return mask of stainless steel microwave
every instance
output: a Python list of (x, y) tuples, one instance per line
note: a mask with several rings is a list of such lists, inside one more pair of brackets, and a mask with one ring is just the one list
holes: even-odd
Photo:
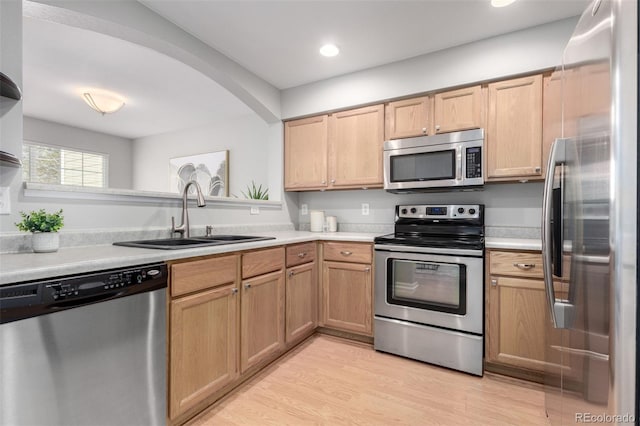
[(399, 193), (406, 192), (421, 192), (441, 190), (470, 190), (483, 188), (484, 180), (483, 160), (484, 140), (484, 129), (478, 129), (428, 136), (390, 140), (384, 143), (384, 187), (387, 191)]

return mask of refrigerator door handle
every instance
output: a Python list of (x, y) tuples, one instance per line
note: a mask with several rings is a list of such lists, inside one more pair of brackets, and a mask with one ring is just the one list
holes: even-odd
[[(542, 213), (542, 254), (545, 292), (552, 321), (555, 328), (570, 328), (572, 305), (565, 302), (559, 302), (556, 300), (553, 280), (553, 265), (552, 252), (553, 248), (551, 223), (552, 219), (552, 208), (553, 184), (556, 168), (564, 164), (566, 160), (566, 143), (569, 139), (558, 138), (554, 142), (551, 149), (544, 186)], [(562, 248), (561, 246), (557, 256), (562, 256)], [(562, 218), (562, 215), (556, 215), (557, 218)], [(561, 208), (561, 205), (555, 208)], [(564, 185), (563, 181), (560, 185)]]

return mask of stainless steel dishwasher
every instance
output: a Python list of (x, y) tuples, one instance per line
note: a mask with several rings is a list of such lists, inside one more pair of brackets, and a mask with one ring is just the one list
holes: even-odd
[(166, 304), (167, 269), (164, 264), (146, 265), (9, 285), (0, 287), (0, 425), (110, 425), (163, 425), (166, 418)]

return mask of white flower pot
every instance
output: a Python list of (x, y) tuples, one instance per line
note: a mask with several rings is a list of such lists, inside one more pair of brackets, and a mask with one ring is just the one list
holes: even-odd
[(34, 232), (32, 235), (32, 247), (33, 251), (37, 253), (41, 253), (56, 252), (59, 247), (59, 234), (56, 232)]

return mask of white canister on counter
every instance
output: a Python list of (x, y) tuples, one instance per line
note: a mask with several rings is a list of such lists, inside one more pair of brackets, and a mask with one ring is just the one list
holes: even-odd
[(330, 232), (337, 232), (337, 217), (335, 216), (327, 216), (326, 219), (327, 231)]
[(310, 231), (315, 232), (323, 232), (323, 227), (325, 223), (325, 215), (324, 211), (314, 210), (310, 210)]

